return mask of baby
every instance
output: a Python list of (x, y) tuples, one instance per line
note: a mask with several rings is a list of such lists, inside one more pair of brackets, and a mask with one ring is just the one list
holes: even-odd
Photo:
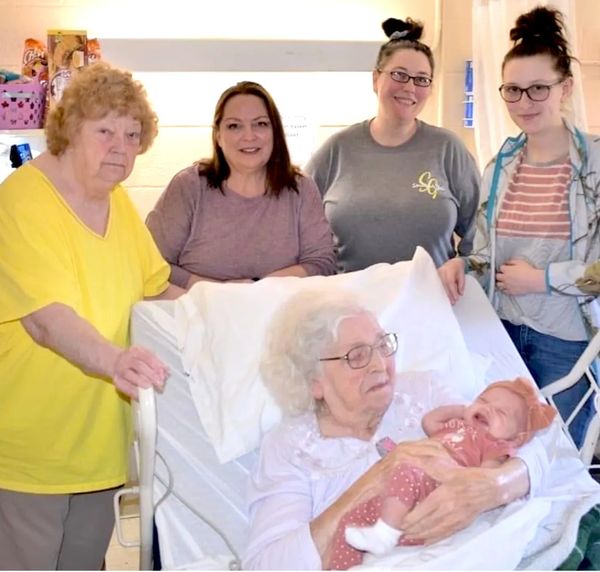
[[(423, 428), (427, 435), (441, 442), (450, 456), (458, 465), (468, 467), (495, 467), (514, 454), (517, 448), (529, 441), (537, 431), (549, 426), (557, 412), (551, 406), (540, 402), (532, 385), (524, 379), (518, 378), (513, 381), (502, 381), (491, 384), (469, 405), (450, 405), (437, 408), (424, 415), (422, 422)], [(419, 468), (405, 462), (395, 469), (387, 485), (386, 494), (356, 507), (344, 516), (335, 534), (328, 564), (328, 569), (346, 569), (361, 563), (364, 551), (377, 555), (385, 554), (398, 544), (417, 544), (417, 542), (401, 542), (402, 532), (399, 527), (404, 516), (440, 484)], [(383, 448), (389, 450), (395, 446), (388, 438)], [(372, 524), (365, 527), (357, 527), (356, 524)]]

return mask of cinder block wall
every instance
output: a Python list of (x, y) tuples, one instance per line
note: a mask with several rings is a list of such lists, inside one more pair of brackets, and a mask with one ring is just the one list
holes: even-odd
[[(200, 41), (221, 38), (239, 41), (243, 51), (243, 39), (300, 40), (347, 42), (368, 42), (362, 50), (372, 49), (371, 63), (353, 71), (313, 71), (319, 62), (303, 61), (304, 71), (264, 71), (270, 58), (257, 57), (255, 71), (180, 71), (182, 61), (170, 61), (156, 48), (149, 48), (135, 74), (145, 85), (160, 119), (160, 133), (154, 146), (138, 160), (127, 185), (142, 215), (147, 213), (172, 176), (179, 170), (209, 152), (211, 119), (216, 100), (223, 89), (242, 79), (258, 80), (272, 93), (285, 119), (292, 122), (298, 119), (306, 126), (291, 149), (295, 160), (302, 164), (311, 150), (337, 130), (373, 115), (376, 104), (368, 68), (375, 60), (378, 43), (384, 40), (379, 23), (389, 16), (409, 16), (426, 21), (426, 42), (434, 44), (437, 68), (433, 95), (422, 116), (425, 121), (453, 129), (473, 151), (473, 132), (462, 127), (464, 62), (471, 54), (471, 0), (304, 0), (294, 3), (275, 0), (200, 2), (196, 0), (171, 0), (166, 4), (152, 0), (0, 0), (0, 67), (19, 70), (24, 38), (31, 37), (45, 38), (47, 28), (86, 29), (89, 36), (109, 39), (124, 38), (194, 38)], [(577, 0), (578, 36), (581, 60), (588, 63), (583, 67), (589, 128), (600, 133), (600, 107), (592, 105), (600, 93), (600, 19), (596, 15), (600, 8), (595, 0)], [(436, 35), (436, 22), (441, 23), (441, 34)], [(155, 61), (157, 70), (150, 71)]]

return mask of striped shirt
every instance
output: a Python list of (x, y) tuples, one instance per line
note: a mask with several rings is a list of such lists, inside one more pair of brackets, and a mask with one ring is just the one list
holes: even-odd
[(497, 223), (497, 232), (498, 236), (531, 238), (549, 238), (566, 240), (570, 239), (570, 222), (567, 190), (571, 175), (571, 164), (567, 159), (560, 164), (534, 165), (523, 162), (518, 166), (506, 192), (501, 206)]
[[(533, 268), (546, 269), (549, 264), (570, 260), (571, 230), (568, 200), (571, 175), (571, 166), (567, 158), (553, 164), (529, 164), (521, 157), (501, 203), (497, 223), (496, 263), (499, 270), (506, 261), (519, 259), (527, 261)], [(584, 340), (587, 336), (576, 298), (572, 296), (549, 295), (545, 293), (533, 293), (511, 296), (497, 291), (497, 310), (500, 317), (514, 324), (524, 324), (542, 333), (568, 340)]]

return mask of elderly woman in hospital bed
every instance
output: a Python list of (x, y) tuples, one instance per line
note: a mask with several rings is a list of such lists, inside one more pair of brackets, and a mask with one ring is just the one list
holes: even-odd
[[(423, 437), (421, 418), (425, 412), (437, 407), (463, 401), (442, 384), (431, 371), (396, 375), (393, 355), (397, 348), (393, 333), (383, 331), (375, 317), (350, 296), (339, 291), (332, 297), (309, 291), (291, 299), (273, 323), (262, 369), (264, 380), (275, 400), (288, 417), (265, 437), (249, 486), (250, 536), (243, 567), (254, 569), (321, 569), (329, 561), (333, 538), (342, 518), (349, 510), (383, 492), (385, 484), (398, 465), (410, 460), (439, 482), (439, 487), (403, 518), (401, 527), (406, 540), (420, 539), (428, 543), (436, 542), (467, 526), (481, 513), (508, 503), (537, 488), (548, 465), (547, 450), (537, 437), (522, 447), (516, 455), (495, 468), (448, 467), (443, 445), (433, 440), (410, 442)], [(400, 444), (382, 460), (376, 444), (386, 436)]]

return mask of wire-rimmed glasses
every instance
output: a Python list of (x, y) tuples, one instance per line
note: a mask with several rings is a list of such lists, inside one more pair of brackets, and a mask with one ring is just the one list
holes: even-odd
[(424, 88), (430, 86), (432, 82), (432, 78), (427, 76), (421, 75), (413, 76), (403, 71), (399, 70), (384, 70), (377, 68), (378, 73), (385, 73), (389, 74), (392, 80), (401, 83), (408, 83), (412, 79), (413, 83), (416, 87), (420, 87)]
[(521, 100), (523, 93), (526, 93), (528, 97), (531, 101), (539, 102), (544, 101), (549, 97), (551, 88), (563, 82), (565, 79), (559, 79), (551, 84), (534, 84), (526, 88), (522, 88), (512, 84), (502, 84), (499, 88), (500, 95), (504, 101), (511, 103), (515, 103)]
[(372, 345), (365, 344), (357, 346), (348, 351), (345, 355), (332, 357), (322, 358), (319, 361), (345, 360), (350, 368), (355, 369), (360, 369), (365, 367), (370, 363), (374, 350), (378, 351), (383, 358), (388, 357), (396, 353), (398, 346), (397, 334), (393, 333), (386, 333), (380, 337), (378, 341)]

